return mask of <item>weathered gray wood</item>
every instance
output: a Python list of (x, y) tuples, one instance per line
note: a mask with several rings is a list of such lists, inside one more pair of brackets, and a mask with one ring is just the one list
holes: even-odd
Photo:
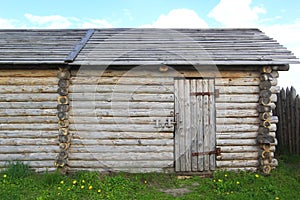
[(228, 160), (222, 161), (217, 161), (217, 166), (220, 167), (258, 167), (259, 165), (258, 160), (256, 159), (252, 159), (254, 160), (236, 160), (226, 161)]
[(13, 77), (0, 77), (0, 85), (47, 85), (45, 86), (53, 85), (57, 85), (58, 81), (59, 80), (55, 77), (50, 77), (45, 80), (45, 78), (43, 77), (36, 77), (32, 78), (28, 77), (17, 78)]
[(31, 102), (52, 101), (56, 101), (58, 95), (54, 94), (56, 93), (51, 94), (47, 93), (27, 93), (25, 94), (21, 94), (23, 95), (17, 94), (11, 94), (1, 95), (0, 98), (0, 102), (9, 102), (7, 101), (16, 102)]
[(37, 108), (42, 109), (55, 109), (57, 104), (57, 102), (56, 101), (50, 102), (52, 101), (47, 101), (45, 102), (0, 102), (0, 109), (9, 109), (7, 108), (14, 109), (33, 109)]
[(112, 132), (106, 131), (100, 132), (96, 132), (92, 130), (86, 131), (76, 132), (78, 131), (72, 131), (71, 129), (70, 133), (73, 134), (73, 138), (76, 139), (124, 139), (173, 139), (173, 133), (167, 132), (127, 132), (129, 131), (123, 132)]
[(69, 96), (73, 101), (105, 101), (109, 102), (122, 101), (128, 102), (135, 101), (140, 102), (144, 101), (149, 102), (173, 102), (174, 100), (174, 95), (172, 94), (139, 94), (131, 93), (133, 94), (127, 93), (77, 93), (70, 93)]
[[(217, 132), (216, 138), (217, 137), (219, 139), (242, 139), (240, 140), (245, 139), (256, 139), (257, 137), (257, 132), (224, 132), (226, 133), (221, 132)], [(275, 137), (275, 132), (270, 132), (267, 134), (273, 137)]]
[[(197, 132), (198, 134), (199, 128), (198, 122), (197, 120), (199, 119), (199, 115), (200, 109), (199, 111), (199, 106), (197, 103), (197, 96), (195, 95), (190, 95), (190, 113), (191, 111), (190, 119), (191, 123), (190, 127), (191, 131), (191, 152), (199, 152), (197, 147), (198, 141)], [(191, 156), (191, 165), (192, 171), (198, 171), (198, 157), (196, 156)], [(195, 80), (191, 80), (190, 83), (190, 93), (192, 94), (197, 92), (197, 86), (198, 82)]]
[(64, 62), (65, 62), (69, 63), (74, 61), (80, 52), (84, 47), (90, 38), (91, 38), (95, 31), (94, 29), (91, 29), (87, 31), (85, 35), (81, 40), (80, 42), (75, 45), (75, 46), (65, 59)]
[(138, 153), (140, 152), (134, 153), (129, 153), (131, 154), (125, 153), (117, 153), (113, 152), (103, 153), (72, 153), (72, 151), (69, 155), (69, 159), (72, 160), (91, 161), (95, 160), (102, 161), (123, 161), (134, 162), (138, 160), (141, 161), (150, 161), (157, 160), (155, 161), (171, 160), (173, 161), (174, 154), (171, 152), (154, 153), (150, 152)]
[(174, 144), (174, 142), (172, 138), (164, 139), (165, 138), (155, 139), (141, 138), (139, 139), (135, 138), (129, 139), (123, 138), (117, 139), (119, 138), (107, 139), (102, 139), (94, 140), (96, 139), (77, 138), (73, 138), (72, 140), (72, 144), (77, 145), (113, 145), (111, 146), (118, 145), (136, 145), (143, 146), (147, 145), (151, 146), (173, 146)]
[[(113, 108), (118, 109), (122, 109), (126, 108), (131, 109), (150, 109), (148, 108), (155, 109), (174, 109), (174, 102), (127, 102), (119, 102), (95, 101), (90, 103), (92, 104), (88, 104), (84, 101), (73, 101), (72, 100), (71, 105), (74, 109), (109, 109), (113, 107)], [(0, 109), (1, 107), (1, 102), (0, 104)]]
[[(216, 150), (216, 118), (215, 101), (215, 97), (214, 95), (210, 95), (209, 98), (209, 115), (210, 121), (209, 119), (210, 125), (210, 137), (209, 141), (210, 147), (210, 151), (212, 151)], [(210, 155), (209, 156), (210, 161), (209, 166), (210, 170), (215, 170), (216, 166), (216, 155), (214, 154), (212, 154)], [(208, 88), (209, 92), (215, 92), (215, 86), (214, 81), (213, 79), (209, 79), (209, 86)]]
[(13, 85), (0, 85), (0, 93), (3, 94), (20, 93), (55, 93), (57, 90), (57, 86), (53, 85), (33, 85), (35, 86), (29, 85), (17, 85), (19, 86)]
[(114, 152), (126, 153), (137, 152), (145, 152), (143, 153), (150, 152), (173, 152), (173, 147), (171, 146), (146, 146), (148, 145), (142, 146), (123, 145), (117, 146), (108, 146), (102, 145), (104, 146), (94, 145), (89, 146), (79, 145), (72, 145), (72, 148), (68, 151), (75, 153), (75, 152), (86, 153), (95, 153)]
[(180, 111), (185, 113), (182, 115), (184, 116), (183, 121), (184, 119), (184, 131), (185, 139), (184, 137), (185, 145), (184, 143), (185, 155), (185, 171), (190, 171), (192, 170), (191, 161), (192, 163), (191, 154), (192, 137), (191, 126), (191, 115), (190, 98), (191, 94), (190, 87), (190, 80), (186, 80), (183, 80), (184, 88), (184, 94), (183, 92), (184, 98), (184, 110)]
[(173, 91), (174, 86), (170, 85), (158, 85), (160, 86), (154, 85), (140, 85), (136, 84), (138, 85), (100, 85), (102, 86), (96, 85), (76, 85), (70, 86), (69, 91), (75, 93), (91, 93), (95, 92), (104, 93), (108, 93), (112, 92), (117, 93), (130, 93), (134, 94), (141, 93), (153, 93), (157, 94), (166, 93), (171, 93), (175, 92)]
[[(205, 129), (204, 120), (204, 105), (203, 107), (204, 96), (200, 95), (197, 98), (198, 103), (197, 106), (197, 115), (199, 118), (197, 119), (199, 124), (197, 125), (199, 126), (197, 132), (198, 144), (197, 146), (198, 152), (204, 152), (204, 133)], [(202, 154), (198, 155), (198, 170), (200, 171), (204, 171), (204, 155), (200, 155)], [(203, 84), (202, 80), (198, 80), (197, 83), (197, 91), (199, 92), (203, 92), (204, 90)]]
[[(100, 117), (98, 118), (105, 117), (172, 117), (173, 115), (173, 109), (163, 109), (165, 110), (157, 109), (150, 109), (152, 108), (146, 109), (126, 109), (126, 106), (122, 109), (97, 109), (93, 108), (89, 109), (74, 109), (74, 108), (70, 110), (69, 114), (75, 118), (76, 117)], [(127, 110), (124, 111), (124, 108)]]

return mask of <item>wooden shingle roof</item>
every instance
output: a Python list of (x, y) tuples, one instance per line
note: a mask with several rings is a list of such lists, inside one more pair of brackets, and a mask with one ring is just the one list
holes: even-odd
[(107, 29), (85, 30), (0, 30), (0, 63), (68, 63), (74, 65), (141, 65), (145, 64), (154, 65), (158, 64), (177, 65), (184, 65), (188, 64), (197, 65), (209, 65), (213, 64), (220, 65), (286, 65), (295, 63), (299, 63), (298, 59), (289, 51), (273, 39), (267, 36), (258, 29)]

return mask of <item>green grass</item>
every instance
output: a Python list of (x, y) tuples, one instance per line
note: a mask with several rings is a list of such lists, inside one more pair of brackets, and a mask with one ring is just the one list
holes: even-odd
[(0, 172), (0, 199), (8, 200), (29, 199), (37, 200), (54, 199), (62, 199), (66, 200), (73, 199), (174, 199), (228, 199), (232, 200), (237, 199), (261, 199), (265, 200), (278, 199), (299, 199), (300, 195), (300, 156), (292, 156), (281, 156), (279, 159), (279, 167), (272, 171), (271, 175), (267, 177), (257, 173), (243, 172), (238, 173), (222, 171), (215, 172), (213, 178), (204, 178), (193, 176), (187, 179), (179, 179), (175, 174), (158, 174), (154, 173), (146, 174), (132, 174), (122, 173), (105, 175), (94, 172), (79, 172), (75, 174), (67, 175), (61, 175), (57, 172), (51, 173), (36, 174), (31, 171), (28, 166), (19, 162), (15, 163), (10, 163), (8, 167), (5, 171)]

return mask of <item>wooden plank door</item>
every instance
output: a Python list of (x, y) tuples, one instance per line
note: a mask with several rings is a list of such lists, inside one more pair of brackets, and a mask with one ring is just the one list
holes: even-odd
[(215, 115), (214, 79), (175, 79), (175, 112), (176, 116), (175, 141), (175, 171), (180, 172), (195, 172), (210, 171), (215, 169), (215, 142), (216, 138)]

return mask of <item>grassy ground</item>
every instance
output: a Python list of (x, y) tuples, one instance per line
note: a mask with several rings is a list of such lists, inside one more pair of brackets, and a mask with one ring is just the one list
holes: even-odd
[(271, 176), (266, 177), (260, 174), (244, 172), (237, 173), (229, 172), (215, 172), (213, 178), (201, 178), (196, 176), (185, 179), (178, 179), (177, 175), (157, 174), (129, 174), (123, 173), (111, 175), (101, 175), (96, 173), (86, 172), (81, 172), (66, 176), (55, 173), (36, 174), (31, 172), (29, 168), (21, 163), (10, 165), (8, 169), (0, 173), (0, 199), (14, 199), (12, 200), (25, 199), (41, 200), (48, 199), (119, 199), (192, 199), (228, 199), (232, 200), (237, 199), (261, 199), (265, 200), (272, 199), (299, 199), (300, 195), (300, 156), (280, 156), (279, 167), (272, 172)]

